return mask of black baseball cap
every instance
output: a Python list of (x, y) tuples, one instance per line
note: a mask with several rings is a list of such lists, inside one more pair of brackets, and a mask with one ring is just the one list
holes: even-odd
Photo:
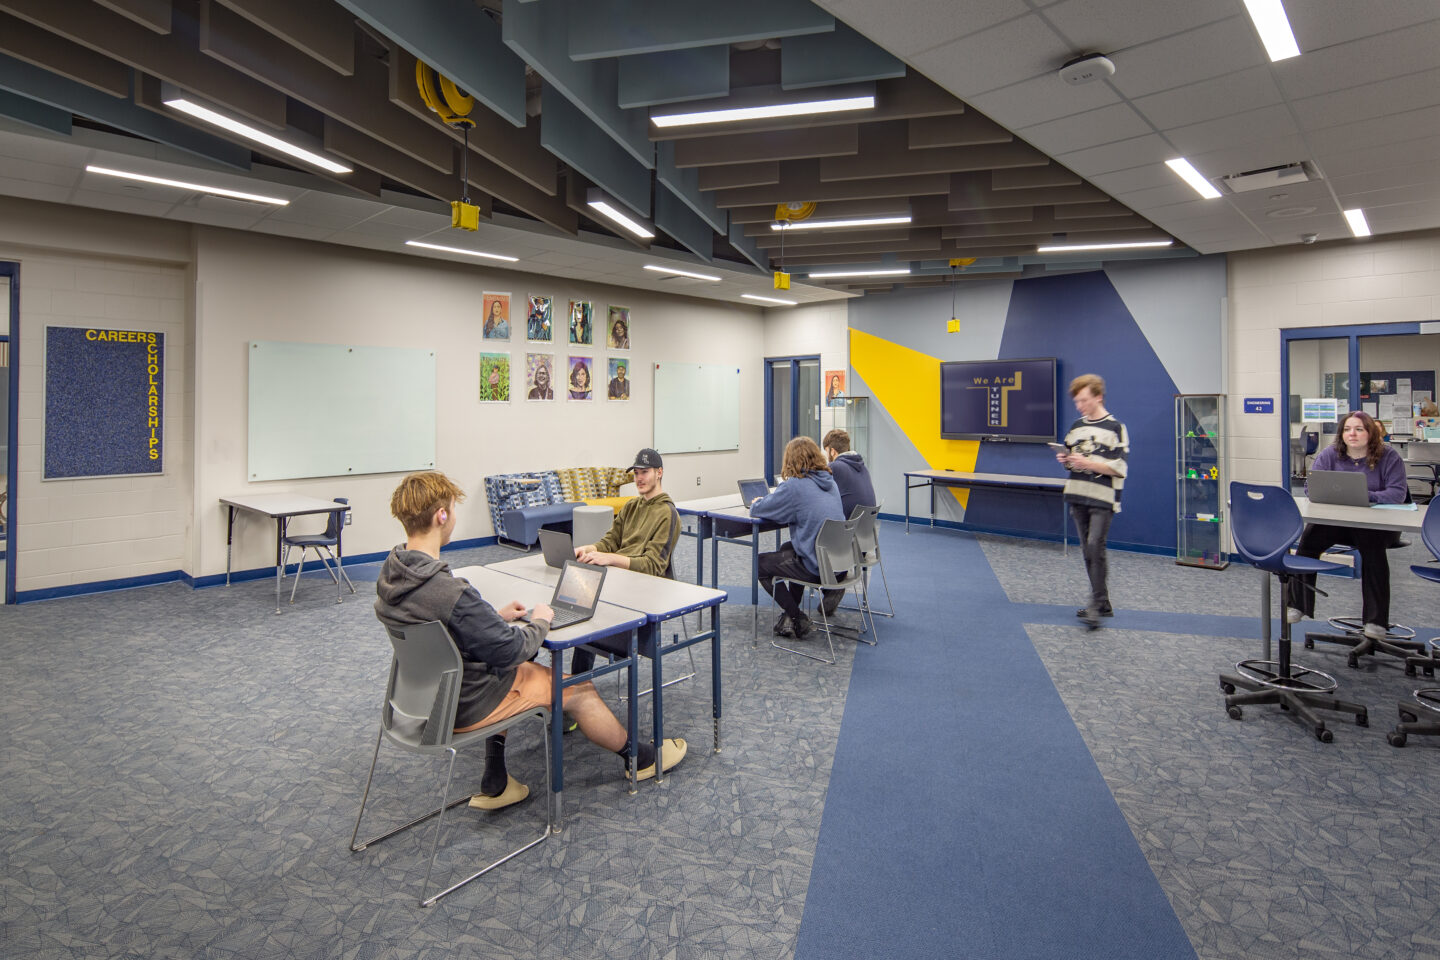
[(649, 448), (643, 448), (636, 455), (632, 470), (640, 468), (663, 468), (663, 463), (662, 458), (656, 450)]

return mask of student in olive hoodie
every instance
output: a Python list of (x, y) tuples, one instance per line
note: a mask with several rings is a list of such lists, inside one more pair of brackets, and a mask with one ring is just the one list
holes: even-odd
[[(391, 497), (391, 513), (403, 524), (408, 539), (389, 553), (377, 578), (376, 616), (388, 626), (397, 627), (437, 620), (444, 624), (462, 656), (463, 670), (455, 731), (464, 732), (513, 716), (535, 706), (551, 704), (549, 670), (531, 661), (547, 634), (554, 613), (546, 603), (536, 604), (528, 624), (514, 622), (526, 611), (524, 605), (513, 600), (497, 608), (486, 602), (471, 584), (452, 575), (448, 565), (437, 556), (450, 540), (456, 525), (456, 506), (466, 495), (443, 473), (431, 471), (407, 475)], [(588, 739), (625, 757), (630, 749), (626, 732), (589, 682), (564, 689), (563, 712), (574, 719)], [(480, 793), (471, 799), (471, 806), (493, 811), (525, 799), (529, 789), (508, 775), (504, 761), (504, 734), (489, 737)], [(655, 775), (655, 748), (646, 742), (637, 747), (640, 780)], [(664, 768), (668, 770), (686, 754), (684, 740), (665, 740)]]
[(758, 498), (749, 505), (752, 517), (790, 525), (790, 540), (778, 550), (759, 555), (760, 583), (784, 610), (773, 630), (777, 636), (805, 639), (811, 631), (810, 619), (799, 609), (804, 590), (792, 583), (777, 591), (773, 581), (776, 576), (793, 576), (814, 580), (820, 575), (814, 545), (823, 522), (828, 519), (845, 520), (838, 488), (824, 455), (813, 439), (804, 436), (791, 439), (785, 449), (781, 472), (782, 482), (767, 496)]

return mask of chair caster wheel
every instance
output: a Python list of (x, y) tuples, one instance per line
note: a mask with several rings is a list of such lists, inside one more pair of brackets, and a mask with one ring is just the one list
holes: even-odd
[(1286, 703), (1282, 701), (1278, 705), (1281, 710), (1287, 712), (1291, 709)]
[(1393, 731), (1387, 734), (1387, 740), (1391, 746), (1399, 748), (1404, 747), (1407, 741), (1406, 733), (1400, 732)]
[(1359, 664), (1358, 662), (1358, 658), (1352, 656), (1347, 658), (1347, 666), (1351, 669), (1358, 669)]
[(1222, 680), (1220, 683), (1220, 688), (1224, 694), (1231, 695), (1235, 693), (1235, 686)]
[(1305, 649), (1314, 650), (1314, 641), (1307, 637), (1304, 641), (1303, 645)]
[(1407, 664), (1404, 669), (1405, 675), (1408, 677), (1416, 677), (1416, 668), (1412, 665)]
[(1356, 716), (1355, 722), (1357, 726), (1364, 727), (1368, 727), (1368, 715), (1364, 714), (1361, 714)]
[(1399, 715), (1402, 721), (1406, 723), (1413, 723), (1418, 722), (1418, 715), (1414, 714), (1402, 709), (1399, 711)]
[(1239, 706), (1229, 706), (1227, 709), (1227, 713), (1230, 719), (1239, 720), (1243, 718), (1243, 709)]
[(1319, 741), (1323, 743), (1329, 743), (1333, 741), (1333, 733), (1327, 729), (1322, 728), (1316, 731), (1316, 736)]

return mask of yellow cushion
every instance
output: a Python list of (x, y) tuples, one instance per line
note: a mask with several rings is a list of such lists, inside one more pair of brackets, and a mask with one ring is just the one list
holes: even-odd
[(584, 502), (588, 505), (595, 506), (609, 506), (618, 514), (619, 510), (628, 502), (633, 498), (631, 497), (613, 496), (611, 497), (585, 498)]

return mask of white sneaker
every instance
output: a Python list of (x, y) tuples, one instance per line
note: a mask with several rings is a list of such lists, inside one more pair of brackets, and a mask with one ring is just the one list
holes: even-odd
[(1374, 623), (1365, 623), (1363, 629), (1364, 636), (1373, 640), (1384, 640), (1388, 634), (1387, 626)]
[(1302, 611), (1296, 608), (1286, 607), (1286, 619), (1289, 624), (1298, 624), (1304, 617)]

